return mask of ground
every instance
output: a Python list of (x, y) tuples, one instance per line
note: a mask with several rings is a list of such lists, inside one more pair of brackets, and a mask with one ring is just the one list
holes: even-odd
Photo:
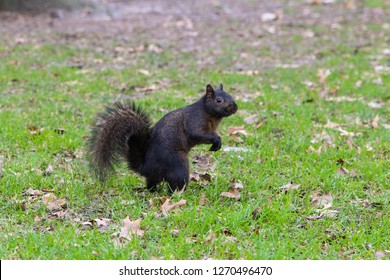
[[(389, 4), (380, 0), (236, 1), (106, 1), (101, 5), (72, 12), (55, 10), (34, 15), (0, 12), (0, 194), (0, 259), (336, 259), (389, 259), (390, 241), (389, 106), (390, 57), (389, 40)], [(167, 112), (195, 101), (203, 94), (207, 83), (218, 86), (220, 82), (237, 101), (240, 111), (222, 122), (219, 129), (223, 145), (221, 152), (210, 153), (207, 146), (197, 147), (191, 154), (192, 180), (185, 193), (171, 195), (162, 187), (159, 193), (149, 193), (143, 186), (145, 181), (120, 165), (111, 180), (102, 186), (93, 176), (86, 161), (85, 142), (96, 113), (115, 100), (134, 99), (149, 112), (154, 122)]]

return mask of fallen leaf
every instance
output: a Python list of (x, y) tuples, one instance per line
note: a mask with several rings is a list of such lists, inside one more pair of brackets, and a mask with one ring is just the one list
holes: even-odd
[(378, 128), (379, 126), (379, 115), (377, 114), (373, 120), (372, 119), (371, 126), (374, 128)]
[(368, 106), (372, 108), (377, 109), (382, 108), (380, 107), (384, 106), (385, 103), (384, 102), (380, 100), (381, 101), (372, 101), (368, 103)]
[(326, 80), (326, 79), (331, 73), (329, 69), (319, 69), (317, 73), (317, 77), (318, 77), (321, 84), (324, 84)]
[(264, 23), (265, 22), (273, 21), (278, 19), (278, 15), (274, 13), (272, 13), (266, 12), (268, 13), (264, 13), (261, 15), (261, 19)]
[(377, 259), (381, 259), (385, 257), (386, 255), (386, 253), (382, 251), (377, 251), (375, 252), (375, 256)]
[(285, 185), (279, 188), (281, 190), (289, 190), (298, 189), (300, 186), (300, 184), (293, 184), (293, 182), (290, 182)]
[(333, 147), (334, 149), (335, 145), (332, 137), (324, 131), (320, 134), (315, 134), (315, 138), (311, 140), (311, 142), (312, 144), (317, 143), (322, 143), (329, 147)]
[(164, 50), (159, 46), (154, 44), (150, 44), (147, 49), (150, 52), (156, 53), (158, 54), (162, 52)]
[(231, 135), (235, 135), (239, 133), (246, 136), (248, 135), (248, 133), (245, 129), (244, 126), (240, 126), (236, 127), (229, 127), (228, 130), (228, 134)]
[(205, 238), (204, 243), (214, 243), (215, 239), (216, 239), (216, 235), (214, 231), (212, 230), (211, 229), (209, 235)]
[(59, 211), (54, 212), (49, 216), (52, 218), (63, 218), (68, 214), (68, 210), (61, 210)]
[(40, 222), (42, 219), (40, 216), (36, 215), (34, 218), (34, 222)]
[(207, 173), (203, 174), (201, 174), (197, 172), (193, 172), (191, 173), (190, 174), (190, 180), (194, 182), (198, 182), (202, 180), (209, 182), (211, 181), (211, 175)]
[(51, 193), (47, 193), (42, 197), (42, 201), (46, 206), (47, 209), (51, 211), (52, 210), (60, 209), (64, 207), (66, 204), (66, 200), (64, 199), (57, 199), (55, 195)]
[(240, 196), (239, 189), (235, 188), (231, 188), (230, 192), (222, 192), (220, 195), (220, 197), (233, 198), (237, 200), (240, 200), (241, 194)]
[(333, 199), (332, 195), (329, 194), (319, 195), (315, 192), (313, 194), (312, 192), (312, 197), (311, 206), (314, 207), (322, 206), (325, 208), (327, 208), (331, 207)]
[(337, 123), (334, 123), (329, 120), (328, 120), (326, 125), (324, 126), (327, 128), (337, 128), (341, 127), (341, 125)]
[(306, 218), (309, 220), (316, 220), (321, 219), (326, 217), (331, 218), (336, 218), (336, 216), (339, 211), (337, 210), (324, 210), (317, 215), (312, 215)]
[(138, 69), (138, 72), (146, 76), (150, 76), (151, 75), (149, 71), (144, 69), (140, 69), (139, 71)]
[(206, 193), (202, 192), (204, 193), (201, 193), (201, 196), (199, 201), (199, 205), (203, 206), (207, 204), (207, 202)]
[(102, 232), (107, 230), (110, 223), (111, 219), (105, 218), (97, 218), (93, 220), (96, 222), (96, 226), (97, 226), (99, 231)]
[(314, 86), (314, 83), (310, 81), (306, 80), (302, 82), (302, 84), (310, 88)]
[(154, 85), (143, 87), (135, 87), (135, 91), (139, 93), (148, 93), (153, 92), (160, 89), (160, 86), (154, 84)]
[(171, 212), (174, 208), (178, 208), (183, 206), (186, 205), (186, 200), (183, 200), (183, 199), (178, 202), (170, 203), (170, 199), (166, 199), (166, 200), (162, 206), (159, 208), (161, 209), (164, 216), (166, 216), (167, 215), (170, 210)]
[(144, 235), (144, 231), (140, 229), (140, 223), (142, 219), (140, 218), (134, 221), (132, 221), (128, 218), (130, 217), (128, 215), (123, 221), (124, 225), (121, 229), (121, 231), (119, 235), (119, 239), (126, 239), (130, 240), (133, 234), (141, 237)]
[(50, 164), (49, 164), (44, 173), (44, 176), (48, 176), (52, 174), (54, 169), (52, 165)]
[(336, 0), (309, 0), (308, 3), (312, 5), (323, 5), (332, 4), (336, 2)]
[(252, 211), (252, 219), (254, 220), (258, 220), (260, 217), (260, 208), (258, 207), (256, 208)]
[(302, 36), (306, 38), (312, 38), (316, 35), (315, 34), (312, 30), (306, 30), (302, 32)]
[(345, 175), (349, 174), (350, 171), (345, 168), (342, 167), (335, 172), (338, 174)]
[(30, 196), (35, 197), (37, 197), (43, 194), (42, 193), (40, 190), (35, 190), (31, 188), (30, 188), (24, 192)]
[(231, 183), (232, 184), (232, 188), (235, 189), (242, 189), (244, 188), (243, 184), (239, 181), (236, 182), (234, 179)]
[(30, 134), (35, 135), (39, 134), (45, 130), (44, 128), (39, 128), (36, 126), (32, 125), (27, 127), (30, 132)]
[(361, 98), (357, 98), (346, 96), (338, 96), (336, 97), (328, 97), (324, 100), (328, 101), (343, 102), (352, 102), (361, 100)]
[(361, 133), (349, 132), (345, 130), (340, 127), (337, 127), (339, 128), (335, 129), (339, 131), (341, 136), (346, 136), (353, 137), (363, 134)]
[(93, 225), (91, 221), (85, 221), (87, 222), (83, 222), (81, 223), (83, 227), (88, 228), (88, 227), (92, 227)]
[(27, 41), (28, 40), (22, 37), (16, 37), (14, 40), (15, 43), (18, 44), (25, 44)]
[(213, 157), (209, 154), (195, 154), (192, 158), (192, 162), (195, 164), (194, 169), (198, 172), (204, 172), (205, 175), (206, 173), (207, 172), (214, 171), (216, 167), (216, 163)]
[(225, 152), (248, 152), (249, 150), (247, 148), (239, 147), (226, 147), (222, 150)]
[(248, 124), (250, 124), (254, 123), (258, 121), (259, 114), (255, 114), (253, 115), (252, 115), (244, 119), (244, 122)]
[(180, 236), (179, 235), (179, 230), (177, 229), (175, 229), (170, 232), (171, 236), (176, 237)]
[(308, 152), (314, 152), (318, 154), (319, 155), (321, 154), (322, 150), (322, 148), (324, 144), (322, 145), (317, 149), (316, 150), (313, 146), (309, 146), (309, 148), (305, 151)]

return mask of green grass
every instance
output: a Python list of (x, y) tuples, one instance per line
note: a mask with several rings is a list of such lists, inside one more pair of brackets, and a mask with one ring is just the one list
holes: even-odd
[[(228, 68), (229, 59), (236, 59), (240, 44), (232, 39), (216, 60), (214, 67), (200, 70), (196, 65), (195, 57), (165, 49), (162, 53), (142, 52), (122, 65), (114, 63), (113, 53), (93, 51), (74, 45), (39, 44), (0, 45), (0, 259), (9, 259), (242, 259), (375, 259), (375, 252), (390, 250), (390, 191), (389, 72), (374, 72), (370, 57), (380, 54), (383, 49), (373, 46), (355, 53), (353, 47), (347, 45), (333, 46), (314, 63), (294, 69), (270, 69), (253, 76)], [(210, 80), (216, 87), (220, 81), (238, 102), (240, 113), (223, 120), (219, 128), (224, 147), (231, 146), (246, 148), (247, 152), (208, 152), (208, 145), (196, 147), (190, 155), (211, 155), (216, 167), (211, 172), (211, 182), (191, 182), (184, 194), (173, 194), (172, 201), (186, 200), (187, 204), (165, 216), (160, 214), (161, 198), (170, 196), (164, 187), (157, 193), (150, 193), (143, 186), (145, 181), (121, 166), (104, 187), (91, 174), (85, 156), (85, 140), (96, 113), (115, 99), (132, 98), (147, 109), (155, 122), (167, 112), (197, 100)], [(137, 236), (118, 244), (118, 236), (126, 216), (133, 220), (140, 218), (144, 237)], [(335, 217), (318, 217), (320, 207), (311, 206), (313, 192), (332, 195), (333, 201), (329, 209), (338, 211)], [(67, 200), (62, 209), (69, 211), (59, 218), (41, 202), (45, 192)], [(220, 197), (220, 193), (229, 191), (233, 180), (242, 182), (241, 200)], [(248, 134), (238, 143), (228, 133), (228, 127), (243, 125)], [(323, 147), (320, 154), (308, 151), (311, 145), (317, 151), (323, 143), (311, 141), (323, 132), (333, 141)], [(357, 135), (352, 137), (344, 136), (337, 129), (324, 127), (328, 120)], [(111, 222), (105, 231), (99, 231), (94, 219), (109, 218)], [(322, 85), (317, 77), (318, 69), (330, 69), (330, 74)], [(283, 191), (279, 188), (290, 182), (301, 185), (297, 190)], [(255, 124), (246, 124), (244, 118), (259, 113), (259, 121)], [(147, 87), (163, 84), (150, 93), (144, 93), (137, 88)], [(337, 172), (341, 166), (357, 174), (342, 175)], [(25, 193), (29, 188), (43, 192), (36, 197)], [(354, 101), (339, 101), (338, 97), (354, 97)], [(381, 108), (372, 108), (369, 102), (380, 102)], [(379, 116), (379, 127), (373, 127), (372, 121)], [(139, 69), (148, 69), (150, 77), (140, 73)], [(313, 87), (307, 86), (303, 81), (312, 81)], [(191, 171), (197, 171), (196, 164), (191, 164)], [(385, 66), (386, 57), (377, 62)], [(199, 202), (204, 192), (206, 203)], [(325, 98), (320, 97), (324, 90), (328, 92)], [(45, 172), (51, 164), (53, 172)], [(216, 234), (208, 241), (211, 231)], [(292, 39), (300, 42), (301, 36)], [(76, 66), (83, 63), (82, 70)]]

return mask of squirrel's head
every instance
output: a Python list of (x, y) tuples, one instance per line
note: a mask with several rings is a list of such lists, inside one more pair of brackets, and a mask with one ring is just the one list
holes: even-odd
[(217, 90), (214, 90), (212, 86), (209, 83), (206, 87), (206, 93), (203, 100), (207, 111), (209, 113), (220, 118), (229, 116), (233, 114), (237, 111), (238, 107), (237, 105), (231, 96), (223, 90), (223, 85), (221, 84)]

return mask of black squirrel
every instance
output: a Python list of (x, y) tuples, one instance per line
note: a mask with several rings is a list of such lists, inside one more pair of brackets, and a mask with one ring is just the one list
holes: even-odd
[(222, 118), (227, 117), (235, 113), (238, 109), (237, 105), (231, 96), (223, 90), (223, 86), (221, 83), (219, 89), (215, 90), (211, 85), (207, 85), (205, 94), (196, 102), (186, 107), (178, 109), (168, 113), (163, 117), (152, 127), (149, 117), (143, 109), (131, 102), (125, 103), (117, 102), (111, 107), (106, 107), (106, 111), (98, 115), (98, 120), (92, 128), (90, 137), (88, 141), (88, 154), (91, 165), (102, 181), (113, 169), (115, 164), (122, 159), (126, 160), (130, 169), (146, 177), (146, 185), (149, 190), (154, 191), (160, 182), (165, 181), (169, 184), (171, 191), (181, 190), (189, 183), (189, 166), (188, 153), (197, 144), (212, 144), (209, 151), (218, 151), (221, 147), (221, 139), (216, 130)]

